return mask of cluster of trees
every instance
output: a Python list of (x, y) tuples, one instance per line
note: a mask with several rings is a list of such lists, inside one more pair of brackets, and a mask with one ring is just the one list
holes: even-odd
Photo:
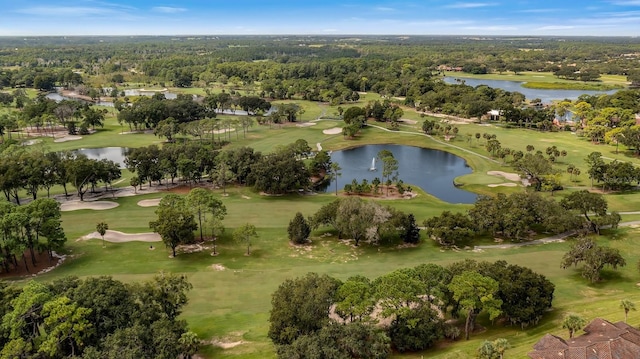
[(53, 252), (61, 249), (66, 241), (66, 236), (61, 226), (60, 204), (52, 198), (40, 198), (21, 206), (4, 201), (0, 202), (0, 266), (4, 272), (8, 273), (19, 268), (19, 260), (20, 256), (26, 272), (30, 272), (26, 254), (30, 252), (31, 266), (36, 267), (36, 252), (48, 251), (50, 261), (53, 256)]
[(616, 190), (625, 189), (631, 187), (633, 182), (640, 185), (640, 169), (628, 162), (614, 161), (607, 163), (603, 160), (601, 152), (591, 152), (585, 160), (588, 167), (588, 175), (592, 182), (592, 187), (594, 180), (602, 184), (603, 190)]
[(300, 189), (310, 188), (310, 177), (312, 172), (319, 173), (330, 167), (330, 158), (326, 152), (319, 152), (319, 158), (311, 162), (311, 170), (302, 160), (311, 155), (311, 149), (305, 140), (298, 140), (294, 143), (276, 148), (272, 153), (264, 155), (248, 147), (218, 151), (207, 142), (191, 142), (179, 144), (168, 144), (160, 148), (154, 145), (131, 150), (127, 155), (125, 166), (136, 175), (131, 184), (136, 186), (146, 183), (161, 182), (165, 179), (170, 179), (172, 183), (179, 176), (186, 182), (199, 182), (206, 176), (217, 185), (223, 188), (229, 183), (236, 183), (254, 186), (257, 190), (272, 194), (279, 194)]
[(76, 189), (77, 194), (82, 201), (87, 190), (95, 191), (97, 186), (101, 183), (107, 188), (114, 181), (121, 177), (121, 171), (118, 165), (110, 160), (104, 159), (100, 160), (90, 159), (84, 155), (68, 151), (64, 152), (45, 152), (37, 149), (31, 150), (21, 147), (12, 146), (0, 153), (0, 188), (3, 192), (7, 200), (20, 204), (19, 191), (23, 189), (35, 200), (40, 189), (46, 189), (48, 196), (50, 188), (56, 185), (62, 186), (66, 196), (68, 196), (67, 187), (71, 183)]
[(393, 240), (398, 237), (407, 243), (419, 243), (419, 230), (416, 225), (414, 215), (408, 215), (389, 206), (384, 206), (374, 201), (362, 199), (358, 197), (339, 198), (322, 207), (311, 217), (310, 222), (312, 228), (317, 228), (321, 225), (330, 225), (338, 232), (338, 238), (346, 238), (353, 239), (356, 246), (363, 240), (367, 240), (372, 243), (379, 243)]
[(211, 192), (202, 188), (194, 188), (185, 196), (170, 194), (162, 198), (155, 212), (158, 218), (149, 223), (149, 227), (161, 237), (164, 244), (172, 250), (173, 257), (175, 257), (177, 245), (193, 243), (195, 238), (194, 231), (199, 230), (200, 241), (204, 240), (205, 236), (209, 233), (214, 242), (214, 253), (216, 253), (215, 240), (225, 231), (222, 221), (226, 213), (226, 206)]
[(4, 113), (0, 118), (0, 135), (4, 141), (6, 132), (8, 139), (11, 139), (11, 132), (23, 128), (34, 128), (45, 135), (49, 134), (53, 135), (59, 125), (66, 128), (69, 134), (75, 134), (79, 132), (82, 134), (88, 134), (90, 129), (103, 126), (107, 110), (95, 108), (88, 103), (72, 100), (64, 100), (59, 102), (46, 98), (41, 94), (32, 100), (23, 95), (20, 101), (21, 111)]
[(491, 320), (502, 316), (509, 324), (522, 326), (535, 325), (552, 305), (554, 285), (543, 276), (523, 267), (500, 261), (493, 263), (468, 260), (445, 267), (433, 264), (423, 264), (413, 268), (399, 269), (372, 280), (359, 274), (344, 281), (313, 273), (283, 282), (272, 296), (269, 336), (277, 347), (278, 356), (283, 358), (316, 356), (323, 358), (339, 358), (354, 357), (387, 358), (392, 348), (401, 352), (419, 351), (428, 348), (444, 337), (456, 339), (461, 331), (457, 325), (445, 324), (446, 317), (465, 317), (464, 331), (467, 340), (473, 330), (476, 318), (481, 312), (487, 312)]
[(185, 277), (161, 273), (148, 282), (131, 284), (125, 284), (108, 277), (87, 278), (82, 280), (75, 277), (65, 277), (48, 284), (32, 281), (20, 289), (0, 283), (0, 313), (2, 320), (0, 327), (0, 355), (4, 358), (113, 358), (117, 357), (136, 358), (189, 358), (198, 351), (199, 341), (196, 334), (189, 331), (185, 321), (177, 319), (187, 301), (187, 292), (192, 287)]
[(445, 210), (440, 216), (433, 217), (424, 221), (425, 232), (431, 238), (443, 246), (455, 246), (467, 243), (475, 238), (486, 235), (497, 236), (512, 240), (524, 240), (530, 238), (535, 232), (541, 232), (557, 234), (572, 230), (579, 230), (599, 233), (600, 227), (609, 225), (616, 227), (620, 220), (620, 216), (615, 212), (608, 214), (606, 201), (602, 195), (585, 191), (572, 192), (560, 202), (542, 196), (535, 192), (522, 192), (509, 195), (499, 194), (495, 197), (481, 196), (470, 210), (465, 213), (453, 213)]

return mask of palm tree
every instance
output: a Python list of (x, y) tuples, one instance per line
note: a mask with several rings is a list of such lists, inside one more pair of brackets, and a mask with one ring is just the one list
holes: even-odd
[(621, 308), (624, 310), (625, 314), (625, 323), (627, 322), (628, 316), (629, 311), (636, 311), (636, 308), (634, 303), (626, 299), (622, 299), (624, 300), (621, 300), (620, 307)]
[(336, 188), (336, 197), (338, 194), (338, 185), (337, 181), (338, 177), (340, 177), (342, 173), (340, 172), (342, 168), (341, 168), (337, 162), (332, 162), (330, 168), (330, 174), (332, 179), (335, 180)]
[(504, 352), (511, 347), (507, 339), (501, 338), (499, 338), (493, 341), (494, 351), (498, 354), (500, 359), (503, 359)]
[(96, 226), (96, 231), (101, 235), (102, 241), (102, 246), (105, 247), (104, 236), (109, 227), (108, 228), (108, 224), (102, 221), (103, 222), (99, 222)]
[(568, 313), (565, 317), (562, 324), (562, 329), (569, 329), (569, 338), (573, 338), (573, 334), (578, 330), (583, 328), (586, 324), (586, 320), (582, 317), (577, 314), (573, 313)]

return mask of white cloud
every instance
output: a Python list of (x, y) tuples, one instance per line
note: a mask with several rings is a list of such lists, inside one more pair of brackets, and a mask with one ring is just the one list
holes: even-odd
[(374, 10), (384, 12), (392, 12), (396, 11), (396, 9), (388, 7), (375, 7)]
[(459, 2), (449, 5), (445, 6), (446, 8), (461, 9), (468, 9), (475, 8), (488, 7), (498, 5), (495, 3), (486, 3), (466, 2)]
[(90, 7), (70, 6), (66, 7), (50, 6), (36, 6), (16, 10), (16, 12), (24, 14), (40, 16), (80, 16), (103, 15), (108, 15), (118, 13), (114, 9), (103, 7)]
[(611, 1), (612, 4), (622, 6), (640, 6), (640, 0), (622, 0), (618, 1)]
[(496, 25), (494, 26), (472, 26), (464, 27), (464, 29), (471, 30), (481, 30), (491, 32), (497, 32), (514, 31), (518, 30), (518, 28), (513, 26), (502, 26)]
[(159, 7), (154, 7), (153, 6), (152, 11), (162, 13), (168, 14), (172, 14), (179, 13), (187, 11), (187, 9), (183, 8), (176, 7), (158, 6)]
[(520, 10), (517, 12), (524, 13), (550, 13), (557, 12), (566, 11), (566, 9), (548, 8), (542, 8), (538, 9), (530, 9)]
[(547, 31), (564, 30), (575, 29), (576, 27), (577, 26), (565, 25), (549, 25), (547, 26), (543, 26), (536, 29), (535, 30), (543, 31)]

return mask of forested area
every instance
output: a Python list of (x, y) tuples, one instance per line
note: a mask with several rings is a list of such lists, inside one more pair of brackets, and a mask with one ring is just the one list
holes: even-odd
[(433, 346), (442, 339), (457, 340), (462, 334), (458, 327), (445, 322), (445, 316), (465, 318), (464, 337), (468, 340), (474, 329), (478, 315), (487, 312), (491, 320), (502, 318), (509, 324), (524, 327), (536, 325), (552, 304), (555, 286), (543, 276), (527, 268), (500, 261), (494, 263), (466, 260), (444, 267), (433, 264), (424, 264), (411, 268), (402, 268), (373, 279), (360, 275), (342, 281), (329, 276), (313, 273), (283, 282), (272, 296), (269, 337), (276, 345), (279, 358), (302, 358), (312, 356), (324, 358), (388, 358), (392, 349), (401, 352), (419, 351)]
[(19, 289), (0, 282), (0, 314), (2, 321), (0, 328), (0, 356), (5, 358), (167, 358), (190, 357), (198, 351), (199, 341), (195, 333), (188, 331), (186, 322), (177, 318), (187, 302), (187, 293), (192, 287), (185, 277), (164, 273), (160, 273), (150, 281), (133, 284), (126, 284), (106, 276), (83, 279), (66, 277), (47, 284), (31, 281)]

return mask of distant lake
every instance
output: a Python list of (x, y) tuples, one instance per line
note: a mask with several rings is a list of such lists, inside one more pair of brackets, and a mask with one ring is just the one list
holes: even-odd
[(533, 89), (522, 87), (525, 82), (504, 80), (474, 79), (476, 78), (460, 78), (449, 76), (445, 76), (443, 80), (449, 84), (458, 84), (464, 82), (464, 84), (474, 87), (485, 85), (494, 88), (499, 88), (511, 92), (519, 92), (525, 95), (528, 100), (532, 100), (537, 98), (541, 99), (543, 103), (550, 103), (556, 100), (562, 100), (564, 99), (575, 100), (581, 95), (586, 94), (590, 95), (609, 94), (614, 94), (617, 90), (604, 91), (582, 90), (569, 90), (547, 89)]
[(81, 99), (64, 96), (58, 93), (50, 93), (45, 96), (48, 99), (53, 100), (57, 102), (60, 102), (64, 100), (71, 100), (83, 102), (88, 103), (93, 103), (97, 105), (103, 106), (112, 107), (114, 106), (113, 102), (103, 101), (89, 102)]
[[(444, 151), (401, 145), (366, 145), (357, 148), (335, 151), (331, 155), (331, 161), (339, 163), (342, 175), (337, 179), (338, 187), (341, 191), (346, 183), (351, 183), (354, 178), (359, 182), (366, 178), (370, 183), (377, 176), (382, 182), (382, 163), (376, 158), (376, 171), (370, 171), (372, 161), (382, 149), (386, 149), (392, 152), (399, 165), (399, 177), (405, 184), (416, 186), (442, 200), (451, 203), (459, 203), (470, 204), (476, 202), (477, 194), (454, 187), (454, 179), (459, 176), (471, 173), (471, 169), (463, 158)], [(335, 182), (332, 181), (326, 191), (331, 191), (335, 189)]]
[(83, 148), (73, 151), (73, 152), (86, 155), (89, 159), (100, 160), (105, 159), (110, 160), (118, 164), (121, 169), (125, 167), (124, 161), (126, 157), (127, 153), (129, 149), (125, 147), (103, 147), (101, 148)]

